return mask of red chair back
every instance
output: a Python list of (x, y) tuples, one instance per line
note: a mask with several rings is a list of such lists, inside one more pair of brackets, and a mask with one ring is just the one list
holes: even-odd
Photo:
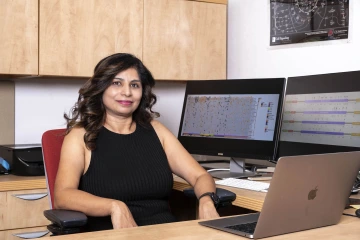
[(54, 198), (54, 186), (58, 168), (60, 160), (60, 156), (62, 144), (65, 136), (66, 129), (56, 129), (52, 130), (49, 130), (42, 134), (42, 148), (44, 165), (46, 178), (47, 183), (48, 193), (50, 197), (50, 205), (51, 209), (53, 208)]

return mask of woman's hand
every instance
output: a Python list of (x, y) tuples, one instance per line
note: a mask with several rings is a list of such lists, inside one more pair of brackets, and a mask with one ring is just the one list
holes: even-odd
[(219, 214), (217, 212), (213, 202), (209, 196), (203, 196), (199, 201), (199, 219), (207, 219), (218, 218), (219, 216)]
[(111, 218), (112, 224), (114, 229), (126, 228), (137, 227), (137, 225), (129, 209), (126, 205), (126, 204), (120, 201), (113, 201), (111, 205)]

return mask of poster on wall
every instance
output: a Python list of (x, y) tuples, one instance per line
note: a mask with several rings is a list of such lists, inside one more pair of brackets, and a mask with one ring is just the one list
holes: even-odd
[(348, 39), (349, 29), (349, 0), (270, 0), (270, 18), (271, 25), (270, 46), (299, 43), (344, 39)]

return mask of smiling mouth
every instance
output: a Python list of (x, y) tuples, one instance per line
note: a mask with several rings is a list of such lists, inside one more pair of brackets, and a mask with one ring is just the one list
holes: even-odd
[(129, 106), (134, 102), (130, 101), (118, 100), (117, 102), (121, 104), (121, 105), (128, 106)]

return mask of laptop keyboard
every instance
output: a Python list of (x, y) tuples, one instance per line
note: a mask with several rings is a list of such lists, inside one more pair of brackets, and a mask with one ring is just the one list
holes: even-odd
[(257, 222), (252, 222), (250, 223), (241, 224), (237, 225), (227, 226), (224, 228), (228, 228), (230, 229), (239, 231), (244, 232), (250, 234), (254, 234), (255, 229)]

